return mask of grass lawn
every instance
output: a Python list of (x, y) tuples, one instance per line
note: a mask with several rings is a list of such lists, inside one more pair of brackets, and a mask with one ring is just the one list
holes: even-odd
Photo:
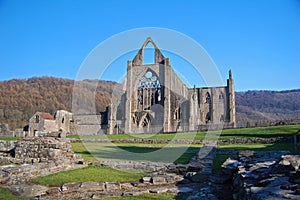
[(59, 186), (65, 183), (76, 182), (128, 182), (135, 181), (139, 179), (147, 174), (146, 172), (142, 173), (143, 172), (128, 172), (117, 170), (107, 167), (88, 166), (83, 168), (60, 172), (42, 177), (38, 177), (31, 180), (35, 183), (36, 183), (44, 185), (53, 186)]
[[(84, 160), (125, 160), (146, 161), (169, 162), (173, 162), (175, 159), (175, 163), (186, 164), (195, 155), (190, 153), (185, 153), (185, 150), (199, 150), (201, 147), (201, 145), (191, 145), (188, 149), (186, 144), (173, 144), (168, 147), (165, 147), (166, 144), (151, 144), (129, 143), (72, 143), (72, 147), (74, 152), (81, 155)], [(171, 156), (181, 155), (180, 158)]]
[[(263, 127), (251, 128), (243, 128), (229, 129), (223, 130), (219, 139), (226, 139), (239, 137), (244, 138), (254, 137), (265, 138), (284, 136), (290, 136), (296, 132), (300, 129), (300, 124), (298, 125), (276, 126)], [(156, 140), (172, 140), (176, 135), (177, 139), (186, 139), (190, 138), (196, 140), (203, 140), (208, 132), (203, 132), (193, 133), (189, 132), (187, 133), (183, 133), (173, 134), (175, 133), (167, 134), (154, 134), (156, 135), (148, 134), (130, 134), (110, 135), (106, 135), (80, 136), (68, 136), (68, 138), (95, 139), (108, 139), (112, 140), (125, 139), (144, 138)], [(211, 132), (214, 133), (214, 131)]]
[(10, 141), (14, 141), (19, 140), (22, 138), (20, 137), (0, 137), (0, 140)]
[(262, 138), (281, 137), (290, 136), (297, 132), (300, 128), (300, 124), (298, 125), (276, 126), (262, 127), (252, 128), (232, 129), (223, 130), (220, 139), (224, 139), (237, 137), (248, 138), (255, 137)]
[(19, 197), (13, 194), (8, 190), (3, 188), (0, 188), (0, 200), (30, 200), (27, 198)]
[(257, 143), (251, 144), (251, 143), (249, 144), (238, 144), (222, 145), (218, 145), (218, 148), (225, 149), (235, 149), (240, 151), (241, 150), (245, 150), (262, 151), (266, 151), (283, 150), (287, 150), (293, 152), (291, 153), (295, 152), (295, 149), (293, 143), (279, 143), (267, 144)]

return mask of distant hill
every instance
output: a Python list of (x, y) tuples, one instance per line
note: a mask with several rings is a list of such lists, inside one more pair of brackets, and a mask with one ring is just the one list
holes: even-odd
[(252, 121), (263, 120), (279, 120), (300, 119), (300, 89), (294, 89), (296, 90), (276, 91), (254, 91), (240, 92), (236, 92), (236, 108), (237, 118), (239, 121), (244, 120)]
[[(44, 111), (53, 114), (56, 110), (61, 109), (71, 111), (72, 101), (72, 95), (74, 83), (74, 80), (50, 77), (36, 77), (24, 80), (16, 79), (0, 82), (0, 123), (8, 123), (10, 128), (13, 129), (25, 126), (32, 115), (37, 111)], [(295, 90), (283, 91), (258, 91), (236, 92), (236, 103), (237, 121), (243, 121), (272, 120), (300, 119), (300, 89)], [(95, 95), (92, 91), (92, 85), (97, 81), (98, 85), (95, 96), (96, 102), (96, 108), (98, 112), (105, 110), (106, 106), (109, 105), (113, 89), (118, 83), (106, 81), (90, 80), (92, 81), (85, 81), (82, 91), (85, 96)]]
[[(0, 123), (8, 123), (11, 130), (25, 126), (28, 122), (29, 118), (37, 111), (45, 111), (54, 114), (56, 110), (61, 109), (71, 111), (72, 101), (72, 95), (74, 83), (74, 80), (50, 77), (36, 77), (24, 80), (14, 79), (0, 82)], [(109, 103), (113, 88), (117, 83), (106, 81), (98, 81), (98, 85), (95, 97), (97, 110), (100, 111), (104, 110)], [(94, 81), (85, 81), (84, 88), (80, 88), (85, 96), (95, 95), (92, 91), (91, 86)]]

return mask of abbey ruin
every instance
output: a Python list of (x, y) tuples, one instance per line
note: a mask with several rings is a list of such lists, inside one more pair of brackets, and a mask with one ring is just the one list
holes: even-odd
[[(148, 37), (132, 61), (128, 61), (127, 66), (127, 74), (123, 86), (123, 96), (115, 95), (108, 112), (108, 128), (107, 133), (112, 134), (121, 131), (125, 133), (146, 133), (192, 131), (212, 129), (232, 128), (236, 125), (235, 112), (234, 83), (231, 71), (229, 71), (229, 78), (226, 86), (214, 87), (188, 88), (175, 72), (170, 63), (170, 59), (165, 57), (151, 38)], [(144, 50), (150, 42), (155, 50), (155, 63), (151, 64), (144, 64)]]
[[(84, 135), (129, 133), (162, 133), (212, 130), (236, 127), (234, 81), (230, 70), (226, 86), (210, 87), (197, 87), (189, 88), (179, 77), (175, 72), (170, 63), (170, 59), (165, 57), (153, 40), (149, 37), (145, 41), (132, 61), (127, 61), (127, 74), (122, 84), (117, 86), (112, 95), (112, 99), (111, 103), (106, 110), (100, 113), (91, 113), (84, 114), (72, 113), (62, 110), (58, 110), (53, 117), (50, 113), (38, 112), (31, 117), (29, 121), (28, 133), (23, 134), (31, 137), (50, 132), (58, 132), (66, 134)], [(154, 48), (154, 63), (150, 64), (144, 64), (144, 52), (148, 44), (152, 44)]]

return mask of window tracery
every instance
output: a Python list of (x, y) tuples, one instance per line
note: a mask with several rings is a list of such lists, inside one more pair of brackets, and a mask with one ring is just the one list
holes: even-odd
[(137, 94), (138, 98), (138, 110), (150, 110), (151, 106), (157, 104), (161, 101), (161, 86), (157, 76), (152, 72), (151, 71), (147, 71), (138, 84), (138, 90)]

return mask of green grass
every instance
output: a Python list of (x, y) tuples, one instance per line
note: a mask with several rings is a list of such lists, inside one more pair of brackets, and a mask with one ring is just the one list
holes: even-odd
[(263, 151), (287, 150), (293, 152), (291, 153), (295, 152), (295, 149), (293, 143), (275, 143), (269, 144), (255, 143), (251, 143), (249, 144), (238, 144), (222, 145), (218, 145), (218, 148), (225, 149), (235, 149), (239, 151), (244, 150)]
[(10, 141), (14, 141), (19, 140), (22, 138), (20, 137), (0, 137), (0, 140)]
[(288, 125), (286, 126), (273, 126), (265, 127), (251, 128), (231, 129), (223, 130), (220, 139), (234, 138), (235, 137), (248, 138), (255, 137), (262, 138), (281, 137), (290, 136), (297, 132), (300, 128), (300, 125)]
[[(300, 129), (300, 124), (298, 125), (274, 126), (265, 127), (249, 128), (243, 128), (229, 129), (223, 130), (219, 139), (226, 139), (239, 137), (240, 138), (250, 138), (252, 137), (265, 138), (290, 136), (295, 133)], [(179, 139), (186, 139), (203, 140), (208, 132), (199, 132), (197, 133), (189, 132), (187, 133), (182, 133), (174, 134), (176, 133), (164, 134), (130, 134), (110, 135), (106, 135), (80, 136), (68, 136), (68, 138), (87, 139), (108, 139), (112, 140), (142, 138), (150, 139), (155, 140), (171, 140), (175, 138), (175, 136)], [(210, 132), (215, 134), (215, 131)]]
[(116, 170), (108, 167), (87, 166), (83, 168), (60, 172), (42, 177), (33, 178), (32, 181), (35, 183), (50, 186), (59, 186), (65, 183), (76, 182), (128, 182), (135, 181), (139, 179), (147, 174), (146, 172), (128, 172)]
[(176, 164), (188, 164), (191, 159), (196, 155), (192, 154), (189, 154), (185, 153), (181, 155), (178, 159), (173, 162)]
[[(171, 162), (176, 161), (174, 163), (186, 164), (195, 154), (186, 153), (185, 149), (190, 150), (199, 150), (201, 147), (201, 145), (192, 145), (189, 147), (185, 144), (173, 144), (166, 147), (165, 144), (152, 144), (130, 143), (72, 143), (72, 146), (74, 153), (80, 154), (84, 160), (125, 160), (146, 161)], [(180, 155), (180, 157), (175, 157), (175, 155)], [(160, 151), (163, 149), (163, 152)]]
[(181, 199), (180, 197), (174, 194), (168, 193), (158, 194), (146, 193), (148, 194), (144, 194), (136, 196), (130, 196), (114, 197), (110, 197), (104, 198), (102, 199), (109, 200), (142, 200), (146, 199), (153, 200), (166, 200), (177, 199)]
[(3, 188), (0, 188), (0, 200), (30, 200), (27, 198), (25, 198), (17, 196), (13, 194), (8, 190)]

